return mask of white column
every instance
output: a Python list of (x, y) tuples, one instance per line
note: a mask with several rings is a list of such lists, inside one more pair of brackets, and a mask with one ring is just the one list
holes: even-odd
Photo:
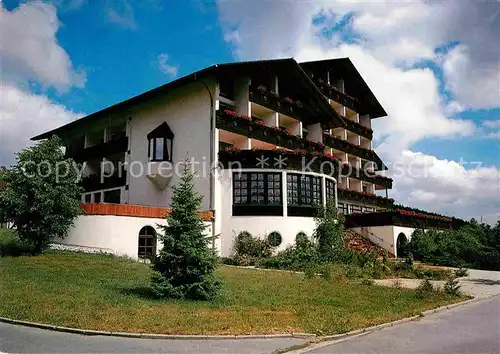
[(285, 171), (283, 171), (282, 174), (282, 194), (283, 212), (283, 216), (286, 217), (287, 215), (287, 176)]
[(234, 98), (235, 106), (235, 110), (238, 114), (243, 115), (251, 116), (251, 103), (249, 99), (250, 83), (250, 79), (247, 77), (243, 77), (235, 80), (235, 93)]
[(309, 125), (307, 127), (308, 131), (308, 135), (307, 138), (313, 141), (319, 142), (323, 142), (323, 133), (320, 122), (315, 124)]

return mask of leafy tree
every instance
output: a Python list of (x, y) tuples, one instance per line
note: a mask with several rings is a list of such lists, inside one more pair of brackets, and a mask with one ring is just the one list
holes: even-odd
[(177, 298), (199, 300), (208, 300), (214, 298), (219, 292), (221, 283), (213, 274), (217, 266), (217, 257), (214, 251), (208, 247), (209, 238), (204, 235), (205, 227), (201, 217), (197, 212), (201, 206), (202, 197), (196, 193), (193, 181), (194, 177), (186, 162), (181, 178), (177, 185), (173, 187), (173, 193), (171, 206), (173, 211), (166, 217), (167, 225), (161, 227), (164, 232), (160, 237), (163, 247), (153, 263), (152, 290), (155, 295), (159, 297)]
[(14, 222), (20, 239), (33, 246), (33, 254), (39, 254), (46, 248), (54, 238), (64, 238), (72, 225), (75, 217), (81, 213), (80, 204), (82, 189), (77, 185), (80, 166), (71, 159), (66, 158), (62, 152), (60, 139), (53, 137), (32, 147), (23, 150), (17, 154), (17, 163), (9, 170), (3, 170), (0, 174), (0, 178), (3, 182), (0, 192), (0, 207), (6, 220)]
[(320, 209), (315, 220), (316, 224), (316, 227), (313, 235), (317, 242), (317, 249), (320, 260), (326, 262), (330, 262), (338, 260), (342, 258), (345, 248), (343, 238), (344, 216), (338, 213), (330, 199), (326, 204), (326, 207)]

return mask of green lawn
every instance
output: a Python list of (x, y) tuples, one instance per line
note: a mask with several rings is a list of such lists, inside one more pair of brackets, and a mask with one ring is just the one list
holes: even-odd
[(6, 257), (0, 259), (0, 316), (24, 320), (88, 329), (175, 334), (236, 334), (298, 332), (310, 332), (320, 334), (332, 334), (381, 323), (417, 314), (424, 310), (462, 299), (449, 300), (443, 295), (433, 295), (431, 299), (417, 300), (411, 290), (357, 284), (343, 280), (308, 279), (301, 275), (280, 272), (220, 267), (219, 272), (225, 283), (223, 298), (215, 302), (158, 301), (148, 297), (149, 269), (146, 265), (109, 256), (69, 252), (50, 251), (40, 256)]

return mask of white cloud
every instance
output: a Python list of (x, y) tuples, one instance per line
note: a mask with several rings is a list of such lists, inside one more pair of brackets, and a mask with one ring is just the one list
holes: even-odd
[(134, 10), (131, 4), (126, 0), (124, 0), (119, 2), (115, 2), (107, 8), (106, 13), (107, 17), (109, 21), (127, 29), (136, 29), (137, 25), (135, 19)]
[(56, 33), (60, 27), (55, 8), (49, 4), (40, 2), (23, 3), (17, 8), (9, 12), (2, 7), (0, 11), (0, 21), (1, 25), (0, 38), (1, 69), (0, 96), (0, 165), (11, 165), (14, 161), (14, 153), (30, 144), (30, 137), (66, 123), (82, 115), (71, 111), (41, 94), (33, 94), (28, 91), (31, 82), (36, 82), (45, 87), (54, 87), (62, 92), (74, 86), (81, 87), (85, 84), (85, 74), (75, 72), (69, 56), (56, 40)]
[[(491, 167), (462, 166), (458, 163), (411, 151), (413, 144), (425, 138), (453, 138), (480, 134), (488, 136), (483, 127), (478, 127), (471, 121), (450, 118), (454, 114), (467, 108), (486, 108), (500, 105), (499, 92), (493, 85), (498, 78), (498, 53), (482, 47), (498, 48), (497, 32), (491, 29), (499, 23), (493, 23), (490, 16), (477, 17), (481, 13), (494, 12), (496, 4), (473, 2), (350, 2), (254, 2), (220, 1), (218, 5), (222, 26), (228, 40), (233, 44), (235, 56), (243, 60), (294, 56), (299, 61), (318, 60), (328, 58), (349, 57), (390, 116), (373, 120), (377, 151), (388, 164), (396, 182), (391, 194), (400, 202), (438, 212), (445, 212), (463, 217), (492, 215), (500, 209), (500, 184), (499, 169)], [(431, 60), (443, 68), (447, 87), (457, 98), (445, 102), (440, 93), (438, 78), (431, 69), (411, 67), (423, 59)], [(338, 35), (332, 34), (330, 40), (319, 34), (338, 25), (347, 14), (352, 14), (349, 28), (356, 36), (355, 44), (342, 44)], [(454, 41), (461, 42), (447, 53), (438, 55), (436, 50)], [(326, 24), (318, 25), (312, 20), (319, 15), (326, 17)], [(397, 168), (406, 171), (396, 176)], [(411, 175), (411, 171), (426, 175), (420, 176)]]
[(179, 67), (168, 63), (169, 56), (165, 53), (160, 53), (157, 58), (158, 64), (160, 71), (172, 77), (176, 77), (178, 74)]
[(490, 214), (494, 211), (500, 210), (500, 169), (493, 167), (488, 167), (460, 164), (454, 161), (445, 160), (420, 153), (404, 150), (391, 168), (391, 174), (394, 178), (394, 188), (390, 193), (399, 200), (408, 201), (411, 205), (432, 211), (443, 212), (464, 217), (476, 217)]
[(29, 138), (33, 136), (67, 123), (77, 118), (82, 116), (82, 114), (72, 112), (63, 106), (51, 101), (46, 96), (28, 93), (12, 85), (6, 84), (0, 84), (0, 115), (1, 119), (0, 124), (0, 139), (1, 143), (0, 156), (0, 165), (11, 165), (14, 161), (14, 154), (30, 144)]
[(500, 120), (492, 120), (488, 121), (483, 121), (483, 126), (489, 128), (500, 128)]
[(11, 11), (5, 9), (0, 4), (0, 21), (1, 25), (0, 36), (0, 53), (2, 81), (8, 81), (27, 86), (28, 81), (38, 81), (47, 86), (53, 86), (62, 92), (73, 86), (82, 87), (86, 81), (84, 72), (75, 71), (68, 54), (59, 44), (56, 38), (56, 33), (60, 27), (60, 23), (57, 17), (55, 8), (51, 4), (37, 2), (23, 3), (17, 8)]

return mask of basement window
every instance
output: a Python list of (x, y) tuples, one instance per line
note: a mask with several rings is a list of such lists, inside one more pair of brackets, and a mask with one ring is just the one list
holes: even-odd
[(174, 134), (166, 122), (165, 121), (147, 135), (148, 143), (148, 156), (150, 161), (172, 161), (172, 151)]

